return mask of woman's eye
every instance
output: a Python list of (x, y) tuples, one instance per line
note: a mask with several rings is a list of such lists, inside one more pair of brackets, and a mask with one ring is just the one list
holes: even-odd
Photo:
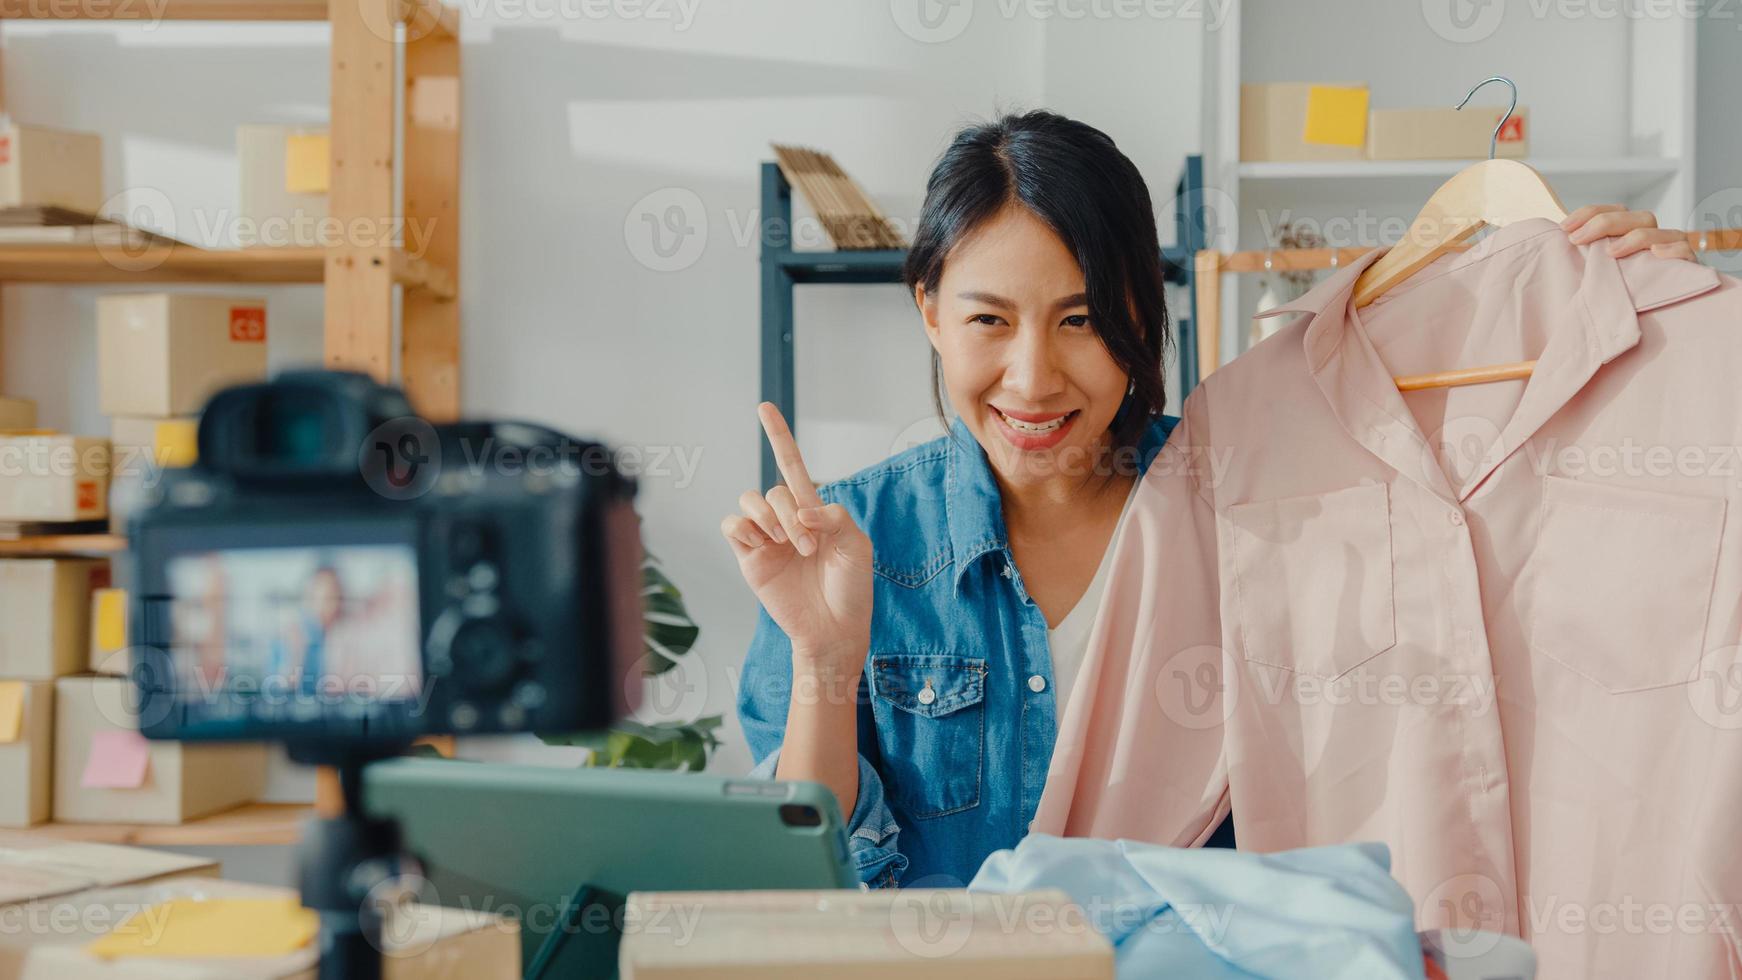
[(977, 314), (970, 318), (970, 323), (989, 326), (995, 326), (999, 324), (1000, 319), (997, 315), (991, 314)]
[(1070, 327), (1077, 328), (1084, 328), (1089, 326), (1090, 319), (1087, 314), (1069, 316), (1064, 319), (1063, 324)]

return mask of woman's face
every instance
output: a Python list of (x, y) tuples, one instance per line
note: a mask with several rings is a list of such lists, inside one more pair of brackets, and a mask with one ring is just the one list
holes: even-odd
[(1128, 390), (1128, 377), (1111, 357), (1090, 322), (1084, 277), (1071, 252), (1053, 230), (1025, 208), (1010, 205), (960, 241), (947, 256), (935, 296), (916, 289), (929, 339), (940, 357), (947, 396), (1004, 480), (1013, 485), (1033, 485), (1062, 476), (1086, 477), (1092, 473), (1114, 417)]

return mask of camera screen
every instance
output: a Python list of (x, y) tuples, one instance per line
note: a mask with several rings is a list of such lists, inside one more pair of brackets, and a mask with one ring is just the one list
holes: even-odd
[(416, 554), (409, 544), (253, 547), (177, 554), (167, 562), (172, 660), (177, 685), (185, 696), (253, 688), (253, 714), (297, 716), (351, 704), (416, 700), (422, 685)]

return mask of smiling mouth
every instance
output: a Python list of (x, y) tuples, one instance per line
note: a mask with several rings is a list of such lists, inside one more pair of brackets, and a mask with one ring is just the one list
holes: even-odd
[(1008, 425), (1017, 432), (1024, 435), (1042, 436), (1059, 430), (1077, 414), (1075, 410), (1043, 420), (1025, 420), (1016, 418), (993, 406), (993, 410)]

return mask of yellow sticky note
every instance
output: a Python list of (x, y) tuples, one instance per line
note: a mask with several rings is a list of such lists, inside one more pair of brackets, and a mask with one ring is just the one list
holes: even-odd
[(285, 156), (285, 188), (288, 193), (327, 193), (329, 188), (329, 173), (330, 141), (326, 133), (308, 134), (292, 133), (287, 136)]
[(286, 955), (309, 944), (317, 934), (317, 914), (301, 906), (296, 898), (232, 899), (179, 899), (142, 909), (86, 948), (89, 953), (100, 958), (150, 957), (204, 958), (269, 957)]
[(0, 744), (8, 744), (16, 742), (20, 735), (22, 727), (25, 689), (22, 681), (0, 681)]
[(197, 461), (197, 421), (177, 419), (159, 422), (154, 432), (154, 452), (160, 464), (167, 467), (187, 467)]
[(94, 630), (98, 649), (105, 653), (119, 650), (126, 645), (126, 628), (125, 617), (126, 591), (119, 589), (103, 589), (97, 591)]
[(1368, 114), (1369, 92), (1365, 87), (1309, 86), (1308, 101), (1303, 139), (1310, 144), (1346, 146), (1358, 148), (1364, 146)]

